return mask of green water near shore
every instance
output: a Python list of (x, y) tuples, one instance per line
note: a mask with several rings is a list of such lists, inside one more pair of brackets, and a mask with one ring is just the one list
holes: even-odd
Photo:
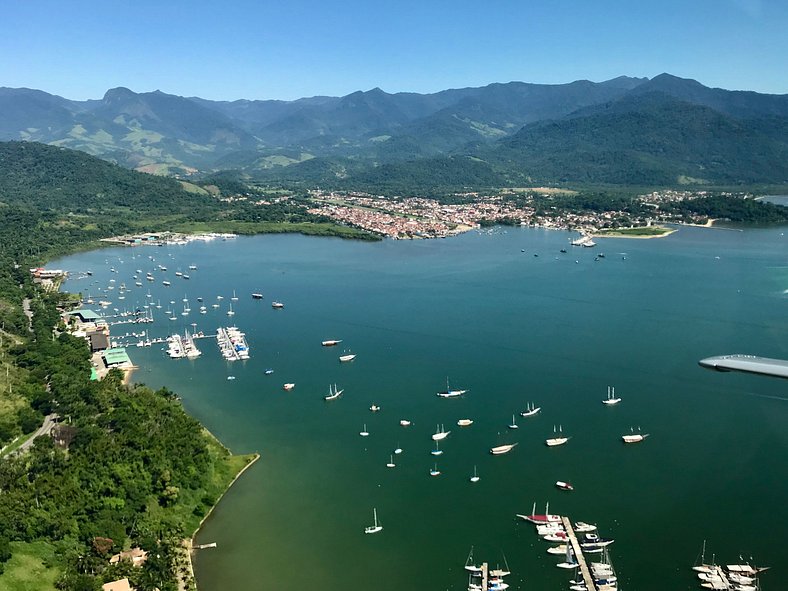
[[(366, 243), (289, 235), (263, 236), (159, 248), (111, 249), (81, 254), (53, 263), (56, 268), (94, 271), (94, 277), (66, 282), (65, 290), (86, 291), (121, 308), (161, 299), (154, 324), (113, 328), (113, 334), (148, 328), (154, 337), (192, 326), (209, 332), (231, 323), (225, 313), (234, 289), (238, 295), (232, 322), (246, 332), (252, 355), (248, 362), (225, 363), (212, 340), (198, 341), (203, 353), (196, 361), (168, 360), (159, 347), (129, 349), (138, 381), (179, 391), (186, 408), (236, 453), (260, 451), (262, 458), (230, 491), (199, 533), (197, 543), (218, 542), (218, 548), (197, 553), (196, 568), (201, 591), (232, 589), (465, 589), (463, 566), (471, 545), (478, 560), (509, 563), (511, 589), (564, 589), (568, 578), (529, 526), (514, 517), (548, 501), (551, 511), (599, 524), (601, 533), (616, 538), (610, 552), (623, 590), (698, 589), (690, 570), (704, 540), (721, 561), (738, 561), (739, 555), (776, 567), (762, 577), (764, 589), (778, 589), (785, 578), (786, 553), (779, 537), (788, 525), (788, 384), (783, 380), (712, 372), (696, 366), (701, 357), (736, 352), (788, 358), (788, 239), (782, 228), (737, 230), (684, 228), (670, 237), (656, 240), (599, 239), (597, 249), (570, 248), (566, 232), (526, 229), (465, 234), (448, 240)], [(95, 290), (113, 278), (133, 288), (136, 268), (153, 271), (158, 280), (128, 294), (124, 303)], [(452, 431), (437, 462), (443, 474), (430, 478), (432, 435), (439, 422)], [(509, 431), (510, 416), (531, 401), (543, 407), (542, 413)], [(549, 449), (543, 443), (558, 423), (572, 439), (563, 448)], [(624, 447), (619, 436), (637, 426), (651, 435), (642, 445)], [(463, 399), (438, 399), (449, 375), (453, 387), (470, 389)], [(488, 448), (506, 442), (520, 443), (511, 454), (493, 458)], [(624, 401), (611, 409), (600, 403), (611, 384)], [(340, 400), (328, 404), (321, 399), (333, 382), (346, 391)], [(376, 506), (384, 532), (364, 536)], [(162, 313), (169, 300), (176, 301), (177, 321), (168, 321)], [(337, 358), (346, 348), (359, 355), (352, 364), (340, 364)], [(385, 467), (393, 448), (404, 448), (393, 469)], [(574, 492), (557, 491), (555, 480), (572, 481)], [(320, 347), (323, 339), (344, 339), (337, 348)], [(182, 318), (182, 297), (189, 297), (192, 313)], [(472, 427), (458, 428), (457, 419), (474, 418)], [(189, 282), (173, 276), (177, 269), (192, 275)], [(210, 313), (197, 315), (201, 295)], [(476, 464), (481, 482), (467, 482)], [(284, 310), (272, 310), (272, 299), (286, 303)], [(224, 296), (219, 309), (210, 308), (218, 293)], [(297, 383), (292, 393), (281, 390), (284, 382)], [(252, 301), (250, 293), (261, 291), (266, 299)], [(414, 421), (407, 429), (398, 424), (403, 417)], [(371, 436), (358, 437), (365, 422)]]

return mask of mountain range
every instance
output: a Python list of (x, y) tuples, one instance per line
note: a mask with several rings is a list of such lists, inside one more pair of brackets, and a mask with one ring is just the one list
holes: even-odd
[(476, 88), (451, 89), (431, 94), (401, 93), (389, 94), (378, 88), (341, 97), (312, 97), (291, 101), (259, 100), (215, 101), (156, 92), (137, 93), (125, 88), (110, 89), (101, 100), (74, 101), (37, 90), (0, 88), (0, 140), (29, 140), (80, 150), (131, 168), (148, 172), (184, 174), (233, 169), (253, 177), (341, 184), (429, 184), (436, 170), (442, 186), (519, 184), (523, 182), (573, 182), (674, 185), (683, 183), (716, 184), (780, 183), (788, 181), (788, 96), (709, 88), (693, 80), (662, 74), (652, 79), (621, 77), (598, 83), (583, 81), (554, 85), (512, 82)]

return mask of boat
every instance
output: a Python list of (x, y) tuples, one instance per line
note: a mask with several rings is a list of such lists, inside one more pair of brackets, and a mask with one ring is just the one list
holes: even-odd
[(436, 448), (429, 453), (434, 456), (438, 456), (443, 454), (443, 451), (439, 449), (439, 443), (437, 440), (435, 443)]
[(446, 391), (437, 392), (437, 397), (448, 398), (452, 398), (461, 396), (469, 390), (461, 389), (451, 389), (449, 386), (449, 379), (447, 376), (446, 385)]
[(433, 468), (429, 471), (430, 476), (437, 476), (441, 474), (437, 467), (437, 464), (435, 464)]
[(166, 280), (161, 283), (165, 286), (170, 286), (171, 284), (171, 282)]
[(251, 294), (253, 299), (263, 299), (263, 294), (261, 293), (257, 293), (257, 292)]
[(336, 384), (333, 384), (333, 390), (331, 384), (329, 387), (329, 391), (328, 395), (324, 396), (324, 400), (329, 401), (334, 400), (340, 397), (344, 390), (338, 390)]
[(400, 425), (404, 427), (410, 426), (412, 423), (411, 421), (406, 419), (402, 419), (401, 421), (400, 419)]
[(512, 418), (512, 423), (509, 425), (508, 426), (509, 429), (517, 429), (520, 427), (516, 423), (515, 415), (513, 413)]
[(365, 437), (369, 436), (369, 432), (367, 430), (366, 424), (364, 424), (363, 427), (362, 431), (360, 432), (359, 433), (360, 436)]
[(393, 461), (393, 455), (390, 455), (390, 459), (389, 463), (386, 464), (386, 467), (390, 468), (394, 468), (396, 466), (394, 462)]
[(603, 404), (610, 405), (614, 405), (620, 402), (621, 398), (615, 397), (615, 387), (608, 386), (607, 398), (601, 401)]
[(552, 546), (546, 550), (548, 554), (557, 555), (566, 555), (567, 545), (565, 544), (561, 544), (557, 546)]
[(556, 481), (555, 486), (560, 489), (570, 491), (574, 490), (572, 485), (570, 483), (562, 481)]
[(232, 308), (232, 304), (230, 304), (229, 309), (227, 312), (228, 317), (229, 316), (231, 316), (235, 315), (235, 313)]
[(352, 361), (356, 358), (356, 354), (347, 354), (339, 357), (339, 361), (342, 362), (348, 362)]
[(574, 529), (576, 533), (585, 533), (593, 531), (597, 529), (597, 525), (590, 524), (580, 521), (579, 521), (574, 524)]
[(521, 416), (526, 417), (530, 417), (534, 416), (540, 412), (541, 407), (536, 407), (534, 403), (527, 403), (527, 407), (526, 410), (521, 412)]
[(562, 445), (566, 443), (569, 439), (569, 437), (564, 437), (562, 434), (562, 428), (559, 424), (558, 432), (557, 433), (554, 425), (554, 437), (546, 439), (546, 445), (550, 447)]
[(284, 304), (280, 302), (276, 301), (273, 301), (272, 304), (272, 308), (276, 309), (280, 309), (284, 308)]
[(286, 383), (282, 386), (285, 391), (289, 391), (293, 389), (294, 389), (295, 385), (294, 383)]
[(236, 294), (235, 290), (233, 290), (233, 296), (231, 297), (231, 301), (238, 301), (238, 298)]
[(492, 455), (502, 455), (510, 452), (518, 443), (514, 443), (512, 444), (507, 444), (494, 447), (489, 450)]
[(334, 346), (342, 342), (342, 340), (335, 340), (331, 339), (333, 340), (325, 340), (321, 342), (322, 346), (327, 347)]
[(374, 405), (371, 405), (369, 410), (372, 412), (376, 412), (380, 410), (381, 407), (377, 405), (373, 404)]
[(457, 425), (463, 427), (469, 426), (475, 422), (471, 419), (460, 419), (457, 421)]
[(517, 514), (517, 516), (525, 520), (538, 525), (540, 524), (557, 523), (561, 523), (561, 516), (549, 514), (549, 502), (546, 506), (545, 513), (540, 515), (535, 514), (536, 503), (534, 503), (531, 514), (527, 515)]
[(480, 477), (478, 476), (476, 464), (474, 467), (474, 472), (473, 476), (469, 478), (469, 482), (475, 483), (479, 481)]
[(450, 431), (445, 431), (443, 425), (439, 425), (437, 429), (436, 428), (436, 433), (430, 437), (435, 441), (439, 441), (445, 439), (450, 433)]
[(193, 265), (189, 265), (189, 270), (197, 270), (197, 266), (192, 264)]
[(473, 573), (482, 572), (482, 567), (477, 566), (473, 564), (473, 548), (472, 546), (464, 567), (465, 570)]
[(542, 540), (549, 542), (566, 542), (570, 539), (567, 533), (563, 531), (556, 531), (542, 536)]
[(182, 277), (185, 280), (189, 280), (190, 278), (191, 277), (187, 274), (183, 274)]
[(376, 508), (373, 508), (373, 519), (374, 525), (366, 527), (364, 531), (365, 534), (373, 534), (382, 531), (383, 527), (379, 525), (377, 517)]
[(274, 370), (271, 368), (266, 368), (264, 372), (265, 375), (270, 375), (274, 373)]
[(234, 380), (237, 378), (234, 376), (228, 376), (227, 379), (229, 381)]
[(639, 432), (635, 433), (633, 428), (631, 428), (631, 434), (627, 435), (623, 435), (622, 438), (623, 442), (628, 444), (642, 442), (645, 438), (649, 436), (649, 434), (641, 434), (639, 426), (637, 431)]

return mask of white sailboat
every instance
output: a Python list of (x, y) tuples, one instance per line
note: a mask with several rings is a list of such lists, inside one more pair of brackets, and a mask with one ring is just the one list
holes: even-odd
[(431, 436), (434, 441), (439, 441), (445, 439), (450, 433), (450, 431), (445, 431), (443, 425), (439, 425), (436, 429), (436, 433)]
[(512, 418), (512, 423), (509, 425), (508, 426), (509, 429), (518, 429), (519, 427), (519, 425), (517, 425), (515, 416), (513, 413)]
[(540, 412), (541, 407), (536, 407), (534, 403), (527, 403), (526, 410), (521, 412), (521, 416), (525, 417), (529, 417), (534, 416)]
[(514, 443), (510, 444), (501, 445), (494, 447), (489, 450), (492, 455), (502, 455), (510, 452), (518, 443)]
[(231, 316), (235, 315), (235, 313), (232, 308), (232, 304), (230, 304), (229, 309), (227, 312), (228, 317), (229, 316)]
[(383, 527), (379, 525), (377, 517), (376, 508), (373, 508), (373, 515), (374, 525), (366, 527), (364, 531), (365, 534), (373, 534), (382, 531)]
[(557, 433), (554, 425), (554, 437), (546, 439), (546, 445), (551, 447), (555, 446), (559, 446), (565, 444), (570, 438), (563, 436), (562, 431), (562, 427), (559, 425)]
[(479, 481), (480, 479), (477, 472), (477, 467), (475, 464), (474, 468), (474, 472), (473, 476), (469, 478), (469, 482), (475, 483)]
[(441, 474), (437, 467), (437, 462), (429, 472), (430, 476), (437, 476)]
[(430, 452), (432, 456), (438, 456), (443, 454), (443, 450), (439, 450), (439, 441), (435, 441), (435, 449)]
[(369, 432), (367, 430), (366, 424), (364, 424), (363, 427), (362, 431), (359, 434), (360, 436), (365, 437), (369, 436)]
[(635, 443), (642, 442), (645, 438), (649, 436), (649, 434), (641, 434), (639, 426), (636, 434), (631, 426), (631, 434), (622, 436), (622, 440), (627, 444), (631, 443)]
[(394, 468), (396, 465), (393, 461), (393, 455), (390, 455), (390, 459), (389, 463), (386, 464), (386, 467), (390, 468)]
[(233, 296), (231, 297), (231, 301), (238, 301), (238, 296), (237, 298), (236, 293), (234, 289), (233, 292)]
[(325, 396), (323, 400), (330, 401), (334, 400), (340, 397), (344, 390), (344, 389), (338, 390), (336, 384), (333, 384), (333, 390), (331, 385), (329, 385), (329, 393)]
[(622, 398), (615, 397), (615, 387), (608, 386), (607, 394), (607, 398), (601, 402), (606, 405), (614, 405), (620, 402)]
[(447, 375), (446, 384), (446, 390), (437, 393), (437, 397), (447, 398), (451, 398), (461, 396), (468, 391), (465, 389), (456, 389), (452, 390), (449, 386), (449, 379)]

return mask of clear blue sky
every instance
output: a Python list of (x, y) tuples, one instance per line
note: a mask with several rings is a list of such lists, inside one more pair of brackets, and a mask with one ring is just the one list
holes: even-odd
[(696, 79), (708, 86), (788, 94), (788, 0), (451, 0), (276, 0), (188, 0), (101, 0), (6, 0), (0, 3), (0, 86), (36, 88), (72, 99), (100, 98), (109, 87), (126, 86), (139, 93), (158, 89), (169, 93), (213, 99), (288, 99), (317, 95), (341, 95), (378, 86), (388, 92), (426, 92), (515, 80), (540, 83), (564, 83), (579, 79), (599, 81), (622, 75), (652, 77), (663, 72)]

